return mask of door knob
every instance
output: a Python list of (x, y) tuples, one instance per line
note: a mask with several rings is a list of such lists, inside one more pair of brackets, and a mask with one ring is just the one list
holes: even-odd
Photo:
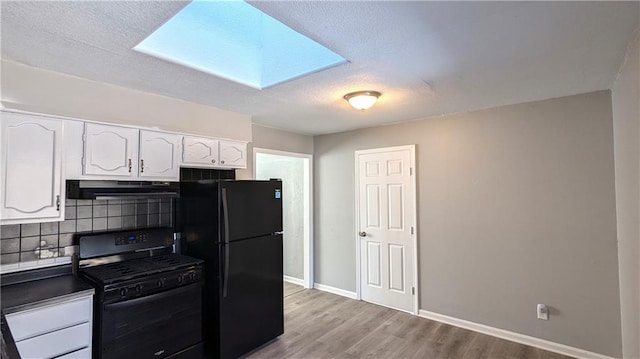
[(361, 232), (359, 232), (359, 236), (362, 237), (366, 237), (367, 235), (367, 233), (363, 231)]

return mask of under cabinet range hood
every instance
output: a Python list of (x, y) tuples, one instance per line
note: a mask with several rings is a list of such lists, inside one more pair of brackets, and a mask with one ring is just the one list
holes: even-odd
[(66, 195), (68, 199), (89, 199), (102, 200), (125, 199), (142, 199), (165, 198), (179, 198), (179, 182), (135, 181), (107, 181), (85, 180), (66, 180)]

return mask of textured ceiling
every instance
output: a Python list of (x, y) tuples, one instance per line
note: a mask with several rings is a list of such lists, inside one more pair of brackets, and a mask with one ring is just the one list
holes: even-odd
[[(35, 2), (2, 0), (1, 4), (2, 58), (33, 66), (252, 115), (254, 122), (300, 133), (321, 134), (554, 97), (610, 88), (625, 54), (626, 47), (639, 23), (640, 2), (457, 2), (341, 1), (251, 2), (256, 7), (345, 57), (348, 63), (263, 90), (254, 89), (136, 52), (131, 49), (188, 3), (184, 2), (104, 1)], [(354, 111), (341, 97), (346, 93), (364, 89), (383, 92), (377, 105), (365, 112)]]

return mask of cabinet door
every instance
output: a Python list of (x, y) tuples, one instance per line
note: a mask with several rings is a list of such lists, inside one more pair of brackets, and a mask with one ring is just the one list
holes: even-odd
[(239, 168), (246, 168), (247, 158), (246, 160), (247, 145), (246, 143), (240, 142), (223, 140), (219, 140), (219, 153), (220, 167)]
[(137, 172), (137, 146), (138, 130), (130, 128), (89, 123), (86, 123), (84, 139), (85, 143), (84, 149), (84, 174), (91, 175), (102, 175), (124, 177), (135, 177)]
[(21, 114), (2, 112), (2, 143), (1, 152), (3, 174), (0, 180), (2, 190), (1, 219), (3, 224), (61, 220), (63, 216), (64, 196), (62, 185), (62, 121), (50, 118)]
[(187, 136), (183, 136), (183, 150), (182, 163), (189, 165), (199, 165), (213, 167), (218, 166), (218, 140), (207, 138), (203, 138)]
[(172, 134), (141, 130), (140, 133), (140, 147), (139, 176), (150, 179), (156, 179), (179, 180), (179, 169), (178, 152), (180, 140), (180, 136)]

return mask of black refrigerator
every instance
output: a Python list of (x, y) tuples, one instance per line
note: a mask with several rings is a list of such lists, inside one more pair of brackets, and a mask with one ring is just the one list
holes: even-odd
[(180, 190), (180, 223), (182, 235), (180, 252), (204, 260), (205, 280), (203, 295), (203, 335), (206, 355), (211, 358), (237, 358), (282, 334), (284, 330), (283, 305), (283, 262), (281, 181), (227, 181), (206, 180), (195, 182), (182, 182)]

